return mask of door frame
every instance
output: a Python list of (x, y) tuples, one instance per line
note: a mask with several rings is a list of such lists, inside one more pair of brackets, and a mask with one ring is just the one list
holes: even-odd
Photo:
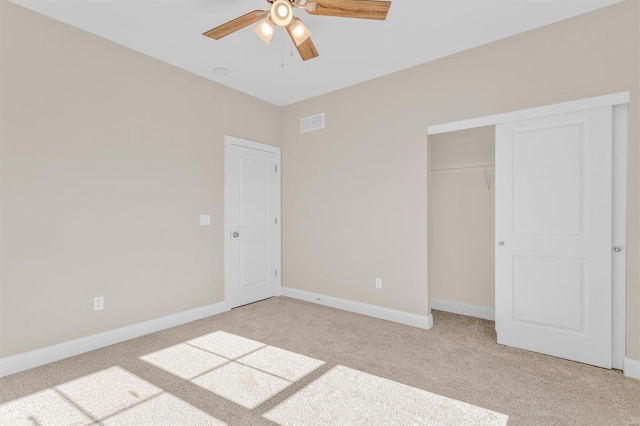
[[(612, 247), (622, 247), (622, 254), (612, 255), (612, 368), (623, 370), (626, 357), (627, 328), (626, 324), (627, 282), (627, 225), (628, 203), (628, 133), (630, 92), (621, 92), (612, 94), (493, 115), (429, 126), (427, 130), (427, 137), (439, 134), (513, 122), (608, 106), (613, 106), (613, 154)], [(429, 305), (431, 307), (431, 292), (427, 281)]]
[(281, 181), (281, 148), (252, 141), (228, 135), (225, 135), (224, 139), (225, 143), (224, 148), (224, 196), (225, 200), (224, 205), (224, 283), (225, 297), (224, 302), (227, 309), (232, 309), (231, 293), (230, 289), (231, 283), (229, 282), (231, 237), (230, 216), (230, 198), (231, 194), (229, 177), (231, 158), (230, 147), (235, 146), (242, 147), (275, 154), (277, 171), (276, 178), (276, 192), (278, 201), (276, 215), (278, 219), (276, 234), (276, 263), (278, 274), (276, 281), (276, 296), (281, 296), (282, 279), (281, 232), (282, 227), (281, 206)]

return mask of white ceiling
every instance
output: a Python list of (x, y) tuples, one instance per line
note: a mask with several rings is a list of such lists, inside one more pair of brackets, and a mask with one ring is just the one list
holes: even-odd
[[(312, 38), (321, 57), (303, 63), (289, 40), (279, 30), (269, 47), (253, 33), (251, 26), (218, 41), (203, 37), (201, 33), (255, 9), (266, 9), (269, 4), (264, 0), (10, 0), (16, 3), (99, 36), (277, 105), (283, 106), (371, 79), (619, 2), (620, 0), (393, 0), (387, 21), (372, 21), (307, 15), (305, 11), (296, 11), (313, 33)], [(230, 69), (227, 76), (215, 75), (216, 66)]]

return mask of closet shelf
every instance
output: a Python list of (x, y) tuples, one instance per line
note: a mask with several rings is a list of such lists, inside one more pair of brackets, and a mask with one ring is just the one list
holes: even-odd
[(477, 162), (475, 163), (465, 163), (433, 167), (431, 170), (431, 173), (465, 172), (468, 171), (482, 171), (496, 168), (494, 162)]
[(471, 171), (482, 171), (484, 172), (486, 187), (489, 192), (491, 188), (488, 174), (486, 170), (495, 169), (495, 162), (477, 162), (475, 163), (468, 163), (449, 165), (434, 167), (431, 169), (431, 173), (457, 173)]

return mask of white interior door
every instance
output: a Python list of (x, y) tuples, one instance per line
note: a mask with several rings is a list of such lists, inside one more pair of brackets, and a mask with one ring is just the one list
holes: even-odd
[(612, 107), (601, 108), (506, 124), (496, 126), (496, 327), (499, 343), (611, 369), (612, 227)]
[(280, 284), (279, 272), (280, 256), (280, 225), (279, 221), (280, 201), (279, 149), (234, 138), (228, 138), (226, 171), (227, 185), (227, 286), (229, 303), (231, 308), (262, 300), (277, 295)]

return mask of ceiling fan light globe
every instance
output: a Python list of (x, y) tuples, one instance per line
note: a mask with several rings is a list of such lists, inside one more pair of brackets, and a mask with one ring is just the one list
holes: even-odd
[(266, 44), (270, 44), (275, 32), (275, 26), (273, 22), (268, 18), (260, 22), (260, 24), (253, 30)]
[(289, 0), (275, 0), (272, 5), (270, 10), (271, 14), (271, 17), (274, 23), (279, 26), (285, 27), (289, 25), (294, 18), (293, 13), (293, 8)]
[(289, 28), (293, 39), (296, 46), (299, 46), (307, 40), (312, 34), (309, 29), (305, 26), (299, 18), (294, 18)]

